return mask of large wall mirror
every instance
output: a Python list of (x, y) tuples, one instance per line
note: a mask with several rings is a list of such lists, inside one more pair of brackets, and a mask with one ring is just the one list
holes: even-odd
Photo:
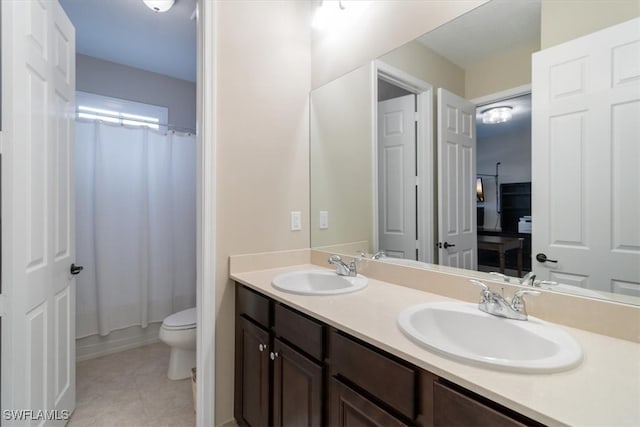
[[(464, 15), (311, 92), (311, 247), (422, 268), (436, 268), (476, 277), (486, 277), (584, 296), (640, 305), (640, 129), (637, 118), (640, 114), (640, 6), (631, 2), (614, 2), (605, 15), (587, 1), (579, 14), (572, 14), (577, 2), (492, 0)], [(604, 79), (609, 91), (607, 103), (591, 91), (591, 78), (603, 69), (613, 70)]]

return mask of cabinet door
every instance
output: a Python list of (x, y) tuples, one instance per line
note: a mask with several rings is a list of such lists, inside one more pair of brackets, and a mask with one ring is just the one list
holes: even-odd
[(406, 424), (365, 398), (336, 379), (332, 377), (331, 392), (331, 420), (330, 425), (337, 427), (386, 427), (405, 426)]
[(440, 426), (453, 427), (462, 427), (472, 425), (480, 427), (482, 426), (491, 427), (523, 427), (526, 425), (540, 425), (534, 422), (530, 422), (522, 423), (485, 405), (442, 384), (434, 382), (434, 424), (436, 427)]
[(269, 335), (267, 331), (254, 324), (242, 317), (238, 317), (236, 351), (237, 364), (236, 369), (236, 380), (240, 390), (235, 397), (240, 399), (236, 407), (236, 416), (251, 426), (269, 426), (269, 352), (267, 348), (269, 341)]
[(322, 417), (322, 367), (296, 351), (276, 338), (273, 351), (274, 367), (274, 375), (273, 426), (320, 426)]

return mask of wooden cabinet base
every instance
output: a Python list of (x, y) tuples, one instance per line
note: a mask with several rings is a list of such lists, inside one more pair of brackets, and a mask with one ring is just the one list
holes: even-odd
[(331, 379), (331, 419), (330, 425), (336, 427), (397, 427), (407, 425), (379, 407), (355, 391), (345, 385), (335, 378)]
[(273, 420), (273, 426), (306, 426), (313, 427), (322, 425), (322, 391), (323, 371), (322, 366), (315, 363), (276, 338), (274, 345)]
[(238, 286), (236, 326), (235, 383), (235, 417), (240, 426), (281, 426), (392, 427), (408, 425), (419, 427), (489, 426), (494, 427), (539, 426), (542, 425), (499, 404), (437, 376), (370, 344), (330, 327), (318, 320), (288, 307), (254, 291)]

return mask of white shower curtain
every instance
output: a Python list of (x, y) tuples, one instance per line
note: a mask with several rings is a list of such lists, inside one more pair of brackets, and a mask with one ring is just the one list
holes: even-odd
[(76, 339), (96, 334), (107, 335), (112, 331), (136, 325), (147, 327), (149, 323), (162, 321), (167, 315), (196, 305), (196, 145), (194, 135), (162, 134), (146, 128), (135, 128), (78, 120), (76, 124), (75, 176), (76, 188), (76, 264), (84, 266), (84, 271), (78, 276), (76, 298)]

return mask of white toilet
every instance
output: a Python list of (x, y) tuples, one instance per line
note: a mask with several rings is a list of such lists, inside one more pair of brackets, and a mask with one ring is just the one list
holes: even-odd
[(196, 308), (191, 308), (173, 314), (165, 318), (160, 329), (159, 335), (159, 339), (171, 347), (171, 351), (169, 365), (167, 375), (169, 379), (174, 380), (184, 379), (190, 377), (192, 368), (196, 366)]

